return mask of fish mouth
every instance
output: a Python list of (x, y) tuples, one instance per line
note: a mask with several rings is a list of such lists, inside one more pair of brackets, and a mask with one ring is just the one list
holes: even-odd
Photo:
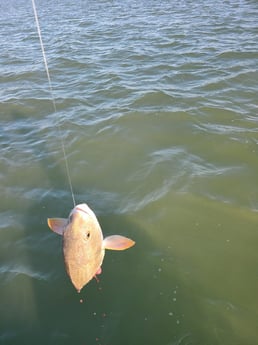
[(89, 215), (89, 214), (85, 208), (83, 208), (84, 204), (80, 205), (79, 205), (75, 207), (76, 212), (77, 211), (80, 211), (88, 215)]

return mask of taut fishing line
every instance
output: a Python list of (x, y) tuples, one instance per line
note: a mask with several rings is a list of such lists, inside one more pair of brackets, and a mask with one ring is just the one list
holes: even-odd
[[(44, 62), (45, 68), (47, 75), (49, 85), (49, 89), (54, 109), (54, 112), (57, 113), (55, 98), (54, 99), (52, 84), (48, 66), (44, 47), (41, 32), (36, 6), (34, 0), (32, 0), (32, 4), (37, 28), (40, 44)], [(58, 131), (61, 143), (62, 150), (64, 158), (67, 175), (68, 180), (74, 206), (76, 206), (75, 200), (72, 183), (70, 173), (67, 156), (66, 153), (65, 149), (64, 140), (61, 131), (60, 125), (58, 122), (57, 128), (58, 126)]]

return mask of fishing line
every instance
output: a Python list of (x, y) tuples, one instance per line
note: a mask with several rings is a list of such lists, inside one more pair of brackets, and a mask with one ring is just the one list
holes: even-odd
[[(32, 0), (32, 3), (34, 14), (37, 30), (41, 48), (42, 53), (46, 72), (49, 86), (49, 89), (53, 105), (54, 111), (56, 113), (57, 113), (56, 102), (54, 97), (53, 92), (52, 84), (50, 75), (46, 56), (43, 42), (41, 32), (36, 6), (34, 0)], [(72, 183), (70, 173), (67, 156), (66, 154), (63, 136), (62, 135), (60, 124), (59, 123), (57, 124), (59, 136), (60, 138), (63, 155), (64, 158), (67, 175), (68, 180), (74, 206), (76, 206), (75, 200)]]

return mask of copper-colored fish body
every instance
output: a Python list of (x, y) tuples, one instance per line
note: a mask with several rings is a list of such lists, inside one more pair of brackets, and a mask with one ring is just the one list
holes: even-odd
[(123, 236), (117, 235), (109, 236), (103, 240), (103, 236), (101, 228), (97, 219), (93, 211), (85, 204), (78, 204), (71, 212), (68, 219), (58, 218), (48, 218), (48, 224), (51, 229), (58, 234), (63, 236), (63, 251), (65, 267), (68, 275), (70, 278), (72, 283), (78, 292), (97, 274), (101, 273), (101, 267), (106, 249), (117, 250), (123, 250), (132, 247), (135, 243), (134, 241)]
[(102, 231), (95, 215), (83, 205), (79, 207), (75, 207), (69, 217), (68, 224), (63, 234), (63, 248), (64, 260), (67, 273), (77, 291), (80, 291), (94, 276), (101, 266), (104, 256), (104, 248), (102, 247), (103, 239)]

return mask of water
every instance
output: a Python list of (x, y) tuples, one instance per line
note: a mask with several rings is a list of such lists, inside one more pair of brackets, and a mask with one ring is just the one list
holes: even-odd
[[(0, 0), (0, 88), (1, 116), (0, 134), (1, 152), (0, 169), (1, 215), (0, 238), (0, 344), (12, 344), (187, 345), (256, 345), (258, 341), (258, 269), (258, 191), (257, 187), (258, 161), (257, 91), (258, 87), (258, 3), (254, 1), (144, 1), (54, 1), (40, 0), (36, 2), (57, 105), (57, 114), (53, 110), (30, 1)], [(65, 274), (61, 248), (61, 238), (50, 232), (46, 223), (46, 217), (66, 217), (73, 207), (57, 128), (59, 122), (64, 139), (76, 201), (88, 203), (97, 214), (105, 234), (119, 233), (134, 238), (136, 247), (124, 252), (106, 252), (100, 283), (92, 280), (79, 296)]]

